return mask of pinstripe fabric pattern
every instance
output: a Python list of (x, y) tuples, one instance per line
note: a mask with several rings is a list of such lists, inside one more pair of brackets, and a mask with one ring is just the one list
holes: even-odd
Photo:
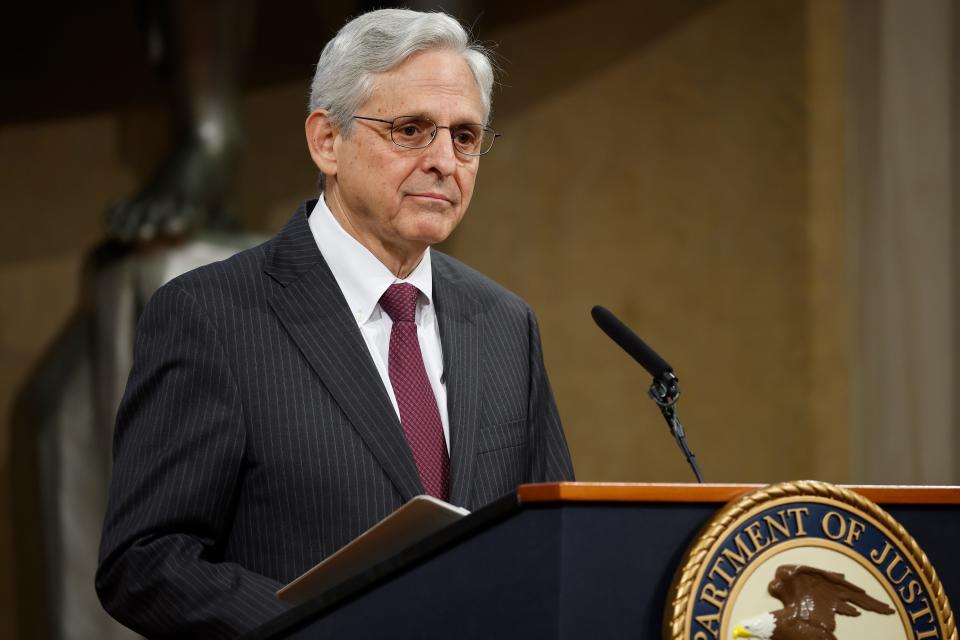
[[(273, 592), (423, 490), (409, 446), (359, 330), (310, 233), (306, 217), (314, 204), (308, 201), (276, 237), (261, 246), (182, 276), (160, 289), (146, 307), (137, 332), (135, 361), (116, 423), (113, 476), (96, 586), (104, 606), (120, 621), (150, 637), (232, 637), (256, 626), (283, 610)], [(570, 479), (574, 473), (543, 365), (537, 326), (528, 305), (488, 279), (447, 256), (434, 251), (433, 280), (447, 382), (451, 446), (450, 501), (474, 510), (525, 482)]]

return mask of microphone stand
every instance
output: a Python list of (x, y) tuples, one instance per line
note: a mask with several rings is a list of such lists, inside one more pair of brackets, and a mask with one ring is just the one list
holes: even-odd
[(679, 381), (672, 371), (667, 370), (660, 378), (654, 379), (648, 391), (648, 395), (657, 405), (665, 419), (669, 429), (693, 471), (698, 482), (702, 484), (704, 481), (696, 461), (695, 456), (688, 446), (686, 441), (684, 428), (677, 417), (675, 407), (680, 395)]

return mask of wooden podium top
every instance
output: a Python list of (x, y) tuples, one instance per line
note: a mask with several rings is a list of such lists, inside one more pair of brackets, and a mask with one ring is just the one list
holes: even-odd
[[(518, 494), (521, 503), (552, 502), (675, 502), (698, 503), (725, 503), (746, 493), (760, 489), (766, 485), (754, 484), (708, 484), (678, 483), (610, 483), (561, 482), (553, 483), (521, 485)], [(841, 485), (879, 504), (960, 504), (960, 487), (950, 486), (869, 486)]]

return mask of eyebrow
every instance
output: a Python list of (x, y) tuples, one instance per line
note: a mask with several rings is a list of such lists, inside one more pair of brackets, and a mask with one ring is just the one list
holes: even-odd
[[(420, 112), (422, 113), (415, 113), (401, 114), (395, 118), (410, 117), (424, 118), (428, 119), (440, 125), (439, 119), (426, 113)], [(476, 120), (464, 119), (457, 121), (452, 121), (447, 125), (442, 126), (457, 126), (471, 124), (485, 126), (481, 119)]]

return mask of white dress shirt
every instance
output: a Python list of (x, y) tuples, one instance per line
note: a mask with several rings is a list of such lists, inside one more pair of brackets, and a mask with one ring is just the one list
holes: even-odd
[(344, 230), (332, 213), (321, 195), (309, 218), (309, 226), (319, 249), (355, 318), (393, 406), (399, 419), (399, 409), (389, 376), (389, 344), (392, 321), (379, 305), (379, 300), (388, 287), (395, 283), (406, 282), (415, 286), (419, 291), (415, 317), (418, 338), (426, 372), (436, 399), (448, 452), (450, 439), (441, 343), (438, 323), (432, 297), (432, 273), (430, 248), (426, 250), (419, 264), (406, 279), (399, 279), (365, 247)]

